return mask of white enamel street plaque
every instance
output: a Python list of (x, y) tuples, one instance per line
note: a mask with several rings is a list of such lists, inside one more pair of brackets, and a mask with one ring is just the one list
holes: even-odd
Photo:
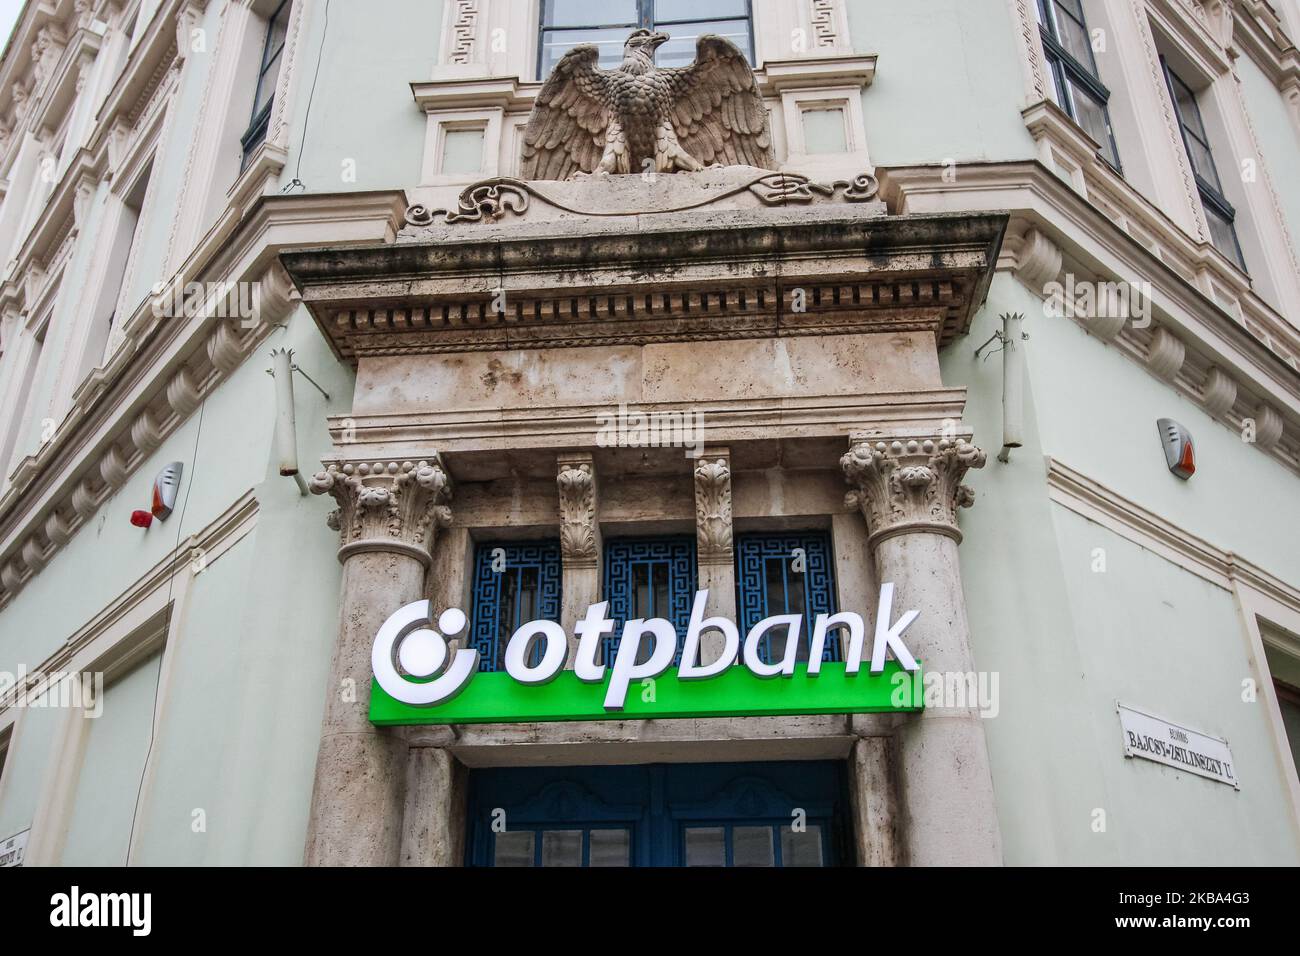
[(1129, 706), (1117, 702), (1126, 756), (1144, 758), (1239, 788), (1233, 767), (1233, 759), (1226, 740), (1198, 732)]
[(22, 866), (30, 830), (30, 828), (0, 842), (0, 868)]

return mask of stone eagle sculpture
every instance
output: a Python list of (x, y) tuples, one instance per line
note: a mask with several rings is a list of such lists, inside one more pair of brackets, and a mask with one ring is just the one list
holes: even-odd
[(592, 44), (579, 45), (565, 54), (539, 92), (523, 137), (521, 175), (525, 180), (565, 180), (588, 174), (694, 171), (713, 165), (746, 165), (769, 169), (774, 167), (768, 118), (752, 69), (737, 46), (723, 37), (708, 34), (698, 37), (695, 63), (681, 68), (659, 68), (654, 63), (654, 50), (670, 38), (667, 34), (639, 28), (626, 39), (623, 64), (613, 71), (598, 68), (599, 50)]

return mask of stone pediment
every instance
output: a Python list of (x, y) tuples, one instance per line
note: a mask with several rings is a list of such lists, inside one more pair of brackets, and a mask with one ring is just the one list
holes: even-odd
[(717, 211), (771, 208), (800, 208), (829, 204), (861, 204), (874, 215), (886, 215), (885, 204), (877, 199), (878, 185), (875, 176), (866, 171), (848, 179), (818, 181), (794, 172), (778, 172), (747, 166), (731, 166), (690, 173), (594, 176), (568, 181), (526, 181), (510, 177), (495, 177), (467, 186), (449, 203), (446, 189), (418, 191), (406, 213), (406, 224), (398, 241), (417, 241), (445, 236), (451, 230), (506, 221), (513, 231), (522, 219), (526, 223), (671, 216), (706, 209)]

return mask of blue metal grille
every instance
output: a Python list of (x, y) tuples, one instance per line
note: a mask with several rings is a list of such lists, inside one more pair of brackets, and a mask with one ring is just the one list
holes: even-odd
[[(812, 627), (816, 615), (835, 613), (835, 592), (832, 555), (829, 535), (823, 532), (798, 532), (794, 533), (748, 534), (738, 536), (736, 545), (738, 613), (742, 639), (755, 624), (767, 617), (786, 614), (801, 614), (803, 618), (798, 659), (807, 661)], [(774, 662), (782, 657), (785, 647), (784, 635), (769, 634), (760, 645), (760, 654), (765, 661)], [(837, 661), (842, 658), (839, 640), (828, 640), (822, 656), (824, 661)], [(802, 571), (797, 570), (797, 560), (802, 552)]]
[(614, 633), (602, 640), (604, 661), (612, 664), (625, 621), (637, 619), (665, 618), (674, 624), (679, 636), (679, 652), (673, 663), (679, 663), (680, 641), (688, 626), (697, 581), (695, 539), (690, 536), (606, 540), (604, 596), (610, 602), (609, 616), (615, 623)]
[(494, 671), (504, 668), (504, 648), (510, 637), (521, 624), (540, 619), (560, 621), (562, 555), (558, 541), (484, 543), (476, 546), (473, 588), (473, 615), (468, 645), (480, 651), (480, 671)]

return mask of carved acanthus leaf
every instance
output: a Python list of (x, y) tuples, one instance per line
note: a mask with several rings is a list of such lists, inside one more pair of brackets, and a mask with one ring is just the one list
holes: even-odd
[(327, 519), (328, 525), (341, 533), (341, 557), (360, 551), (389, 550), (408, 552), (427, 560), (433, 546), (437, 529), (450, 522), (450, 512), (445, 503), (452, 497), (450, 480), (439, 461), (435, 458), (430, 460), (395, 462), (330, 463), (310, 480), (309, 487), (313, 494), (330, 494), (339, 506)]
[(983, 452), (965, 440), (923, 438), (885, 441), (856, 440), (841, 460), (841, 466), (852, 489), (846, 499), (847, 503), (862, 510), (873, 544), (885, 537), (911, 531), (925, 531), (943, 534), (960, 540), (956, 516), (957, 508), (972, 506), (974, 493), (960, 482), (970, 468), (982, 468), (986, 460)]

